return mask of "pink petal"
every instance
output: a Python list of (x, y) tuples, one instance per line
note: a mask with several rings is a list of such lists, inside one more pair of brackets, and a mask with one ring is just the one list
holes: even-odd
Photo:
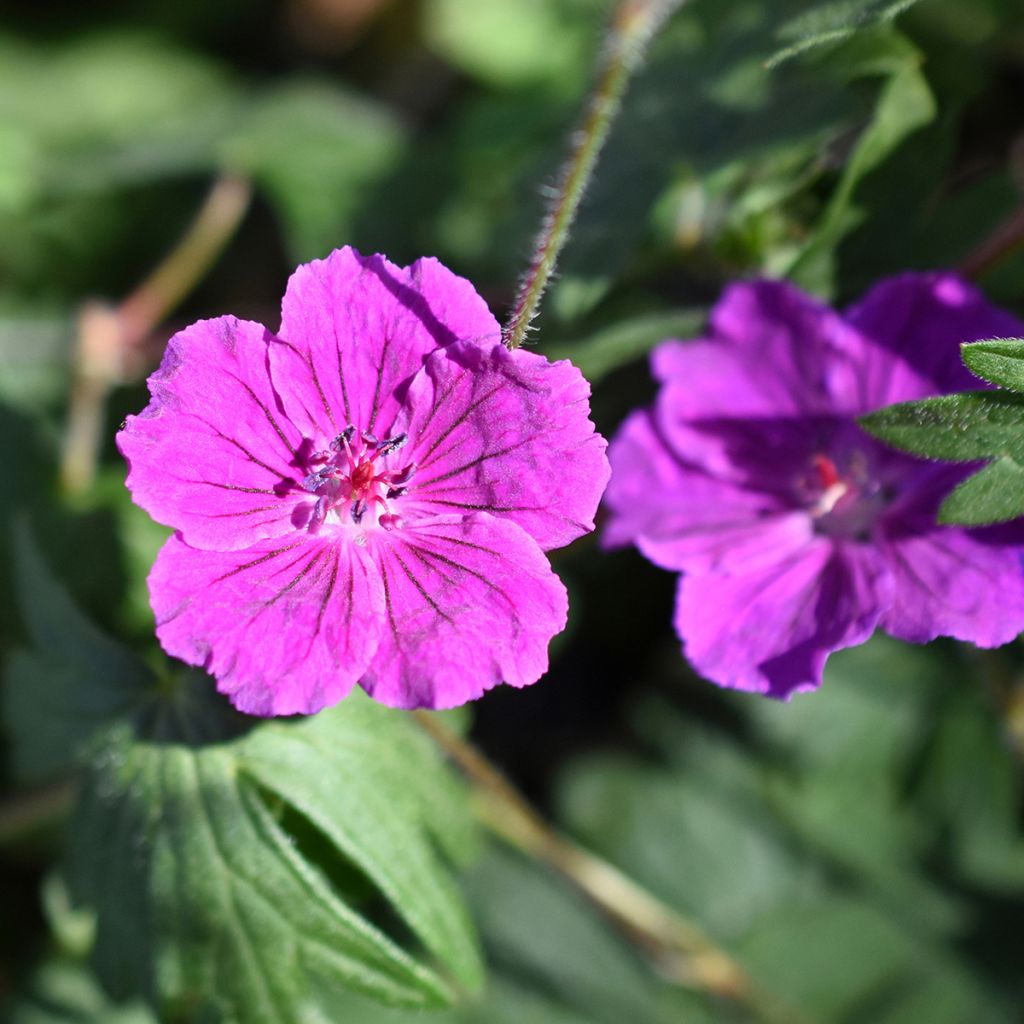
[(487, 515), (477, 513), (468, 517), (446, 516), (391, 532), (369, 534), (369, 549), (377, 562), (383, 582), (386, 608), (379, 648), (361, 684), (374, 699), (393, 707), (454, 707), (474, 698), (503, 681), (518, 688), (533, 683), (547, 671), (547, 643), (566, 626), (567, 594), (537, 545), (519, 526)]
[(892, 599), (892, 581), (879, 554), (869, 547), (850, 544), (833, 544), (819, 538), (789, 560), (741, 574), (712, 573), (683, 576), (679, 585), (675, 622), (687, 657), (697, 671), (718, 684), (782, 698), (819, 686), (825, 661), (830, 652), (866, 641)]
[(613, 473), (605, 499), (612, 514), (603, 539), (608, 547), (634, 542), (651, 562), (668, 569), (706, 572), (722, 569), (748, 571), (765, 562), (777, 563), (812, 539), (812, 520), (804, 511), (787, 509), (776, 497), (709, 476), (674, 456), (662, 440), (650, 413), (642, 410), (628, 417), (613, 442), (609, 451)]
[(653, 374), (666, 385), (662, 392), (675, 417), (682, 420), (710, 418), (764, 416), (773, 418), (811, 413), (836, 414), (837, 389), (846, 381), (851, 355), (858, 352), (862, 342), (838, 314), (786, 282), (762, 281), (730, 285), (712, 311), (708, 338), (693, 342), (665, 342), (652, 353)]
[(459, 339), (490, 344), (501, 335), (499, 326), (471, 284), (432, 259), (421, 259), (408, 268), (396, 267), (381, 255), (363, 256), (348, 247), (334, 251), (328, 258), (300, 266), (291, 277), (282, 305), (281, 342), (272, 346), (271, 370), (288, 416), (310, 436), (328, 440), (350, 424), (383, 437), (392, 432), (405, 384), (422, 366), (428, 354)]
[(149, 577), (151, 600), (156, 615), (158, 638), (167, 652), (191, 664), (202, 666), (218, 678), (218, 686), (242, 712), (265, 716), (315, 712), (342, 699), (366, 669), (377, 646), (384, 606), (381, 582), (370, 559), (341, 531), (324, 540), (304, 534), (260, 543), (243, 551), (215, 552), (192, 549), (175, 534), (163, 548)]
[(238, 550), (293, 530), (290, 519), (296, 500), (281, 497), (281, 482), (295, 476), (294, 454), (301, 437), (280, 410), (267, 373), (267, 331), (259, 324), (224, 317), (197, 323), (172, 337), (159, 370), (148, 379), (152, 402), (139, 416), (129, 416), (116, 441), (131, 467), (127, 480), (135, 501), (160, 522), (178, 529), (189, 544), (220, 550)]
[(483, 511), (519, 524), (544, 550), (562, 546), (594, 528), (593, 517), (610, 473), (605, 453), (606, 444), (589, 419), (589, 384), (569, 361), (551, 362), (539, 355), (519, 350), (510, 352), (499, 343), (486, 348), (459, 344), (433, 354), (409, 387), (404, 410), (395, 428), (409, 434), (408, 458), (418, 466), (405, 506), (420, 515)]

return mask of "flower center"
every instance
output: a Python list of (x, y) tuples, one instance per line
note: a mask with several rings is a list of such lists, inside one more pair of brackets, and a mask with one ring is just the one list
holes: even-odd
[(855, 448), (839, 457), (821, 451), (812, 456), (805, 473), (797, 482), (797, 492), (812, 518), (816, 532), (830, 536), (839, 536), (863, 540), (869, 537), (875, 521), (887, 503), (888, 497), (882, 485), (873, 472), (866, 452)]
[(362, 527), (379, 526), (387, 530), (401, 527), (402, 519), (391, 504), (406, 494), (417, 465), (411, 461), (397, 464), (392, 457), (406, 445), (408, 437), (403, 433), (381, 441), (367, 431), (358, 431), (351, 425), (331, 441), (329, 450), (314, 452), (308, 456), (307, 465), (311, 470), (302, 482), (302, 489), (318, 497), (307, 518), (303, 517), (296, 523), (316, 533), (327, 521), (348, 522)]

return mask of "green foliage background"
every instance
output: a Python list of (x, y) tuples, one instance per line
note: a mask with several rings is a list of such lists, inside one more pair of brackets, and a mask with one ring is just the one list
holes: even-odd
[[(110, 398), (98, 476), (86, 492), (68, 496), (56, 478), (78, 308), (88, 299), (122, 299), (173, 246), (218, 174), (251, 179), (256, 198), (222, 259), (159, 330), (158, 343), (194, 318), (230, 312), (276, 325), (279, 298), (292, 265), (346, 243), (405, 262), (430, 253), (471, 279), (499, 314), (508, 307), (601, 42), (602, 0), (460, 0), (50, 3), (11, 0), (0, 14), (0, 640), (4, 660), (0, 832), (0, 1015), (14, 1024), (438, 1020), (439, 1024), (667, 1024), (754, 1019), (746, 1009), (667, 979), (565, 881), (477, 831), (465, 787), (410, 718), (355, 697), (311, 720), (252, 727), (220, 702), (209, 679), (166, 661), (154, 642), (144, 577), (166, 533), (129, 502), (112, 437), (122, 417), (145, 404), (144, 386), (129, 381)], [(456, 721), (569, 833), (695, 921), (801, 1020), (850, 1024), (1011, 1024), (1024, 1012), (1024, 840), (1021, 832), (1024, 662), (1019, 644), (991, 653), (941, 643), (919, 650), (881, 639), (832, 659), (823, 690), (782, 705), (716, 690), (686, 669), (670, 627), (672, 581), (631, 552), (601, 553), (592, 538), (554, 557), (574, 600), (569, 632), (555, 643), (551, 675), (528, 692), (494, 692)], [(572, 358), (595, 383), (594, 415), (606, 435), (652, 392), (643, 357), (665, 336), (693, 337), (723, 283), (739, 275), (785, 275), (839, 305), (895, 270), (956, 265), (1020, 204), (1024, 178), (1024, 10), (1017, 0), (692, 0), (665, 27), (631, 89), (531, 343), (547, 355)], [(1012, 254), (982, 278), (991, 299), (1024, 316), (1024, 257)], [(53, 821), (22, 828), (22, 809), (53, 804)]]

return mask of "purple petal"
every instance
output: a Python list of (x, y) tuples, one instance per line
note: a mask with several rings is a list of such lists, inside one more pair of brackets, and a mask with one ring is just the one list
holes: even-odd
[[(988, 648), (1011, 642), (1024, 628), (1024, 530), (1019, 526), (994, 530), (934, 526), (934, 519), (912, 531), (900, 530), (879, 541), (879, 547), (889, 563), (895, 583), (894, 602), (881, 621), (882, 628), (897, 637), (921, 644), (940, 636), (950, 636)], [(1004, 537), (1011, 543), (998, 542)]]
[(178, 529), (193, 546), (233, 551), (294, 530), (289, 520), (296, 501), (282, 498), (282, 483), (297, 472), (292, 463), (301, 437), (280, 410), (267, 373), (267, 331), (259, 324), (224, 317), (197, 323), (172, 337), (159, 370), (148, 379), (152, 400), (140, 416), (129, 416), (116, 441), (131, 467), (126, 481), (135, 501), (160, 522)]
[(985, 387), (984, 383), (967, 370), (960, 357), (960, 343), (998, 337), (1024, 337), (1024, 323), (991, 305), (978, 290), (951, 273), (908, 273), (882, 281), (846, 313), (847, 319), (868, 340), (853, 383), (856, 390), (856, 411), (864, 412), (895, 402), (916, 399), (940, 393)]
[(866, 641), (891, 601), (892, 582), (882, 560), (872, 548), (850, 544), (834, 544), (818, 539), (787, 561), (736, 574), (715, 573), (683, 576), (679, 585), (675, 622), (688, 659), (699, 673), (719, 684), (781, 698), (819, 686), (825, 661), (830, 652)]
[(836, 384), (845, 380), (847, 363), (860, 347), (860, 340), (839, 315), (786, 282), (760, 281), (730, 285), (711, 313), (709, 337), (697, 342), (664, 342), (652, 355), (652, 371), (665, 385), (664, 392), (678, 419), (762, 416), (776, 417), (813, 413), (836, 413)]
[(716, 479), (685, 464), (671, 453), (656, 430), (651, 414), (639, 411), (628, 419), (613, 442), (609, 452), (613, 473), (605, 499), (612, 515), (603, 540), (609, 547), (633, 541), (652, 562), (665, 568), (701, 572), (732, 568), (747, 571), (767, 561), (777, 563), (810, 541), (812, 528), (809, 515), (801, 511), (790, 511), (771, 494), (744, 489), (734, 483)]
[(273, 345), (270, 366), (284, 406), (292, 420), (310, 435), (329, 439), (349, 424), (382, 437), (390, 435), (406, 382), (421, 368), (428, 354), (459, 339), (491, 343), (500, 336), (499, 326), (471, 284), (432, 259), (421, 259), (408, 268), (397, 267), (380, 255), (363, 256), (348, 247), (334, 251), (329, 257), (299, 267), (289, 281), (282, 308), (281, 343)]
[(265, 716), (315, 712), (342, 699), (368, 667), (377, 645), (384, 609), (382, 584), (370, 559), (341, 532), (328, 540), (303, 535), (263, 542), (243, 551), (215, 552), (192, 549), (175, 534), (163, 548), (149, 577), (151, 600), (156, 616), (158, 638), (167, 652), (191, 664), (202, 666), (218, 678), (218, 686), (242, 712)]
[(569, 361), (552, 363), (542, 356), (520, 350), (511, 353), (500, 344), (484, 348), (461, 344), (434, 353), (409, 387), (404, 410), (395, 427), (410, 436), (406, 456), (418, 465), (406, 508), (427, 515), (483, 511), (519, 524), (544, 549), (559, 547), (594, 528), (593, 517), (610, 472), (605, 454), (606, 445), (589, 418), (589, 384)]
[(361, 684), (373, 698), (392, 707), (454, 707), (475, 698), (502, 681), (518, 688), (535, 682), (547, 669), (547, 647), (551, 638), (566, 626), (567, 594), (534, 540), (516, 525), (481, 513), (469, 517), (447, 516), (392, 532), (371, 534), (369, 549), (378, 563), (383, 582), (386, 609), (379, 648)]

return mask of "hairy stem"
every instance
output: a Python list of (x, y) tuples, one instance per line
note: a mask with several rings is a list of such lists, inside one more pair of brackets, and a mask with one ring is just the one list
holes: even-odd
[(530, 264), (521, 282), (511, 315), (503, 331), (503, 343), (512, 350), (522, 345), (568, 236), (573, 221), (630, 79), (655, 33), (673, 11), (681, 5), (682, 0), (620, 0), (612, 16), (598, 69), (595, 85), (588, 102), (582, 125), (571, 135), (571, 150), (536, 239)]
[(418, 711), (414, 714), (422, 727), (466, 775), (473, 787), (477, 813), (486, 826), (514, 847), (554, 868), (599, 907), (652, 961), (661, 974), (673, 982), (721, 996), (749, 1008), (759, 1019), (777, 1024), (798, 1024), (805, 1019), (759, 988), (736, 961), (693, 924), (612, 865), (565, 838), (548, 825), (492, 763), (430, 712)]
[(193, 221), (174, 248), (137, 289), (115, 307), (99, 302), (88, 302), (80, 312), (73, 358), (69, 408), (61, 462), (61, 482), (68, 493), (85, 491), (94, 478), (102, 436), (104, 407), (111, 388), (137, 375), (146, 362), (139, 349), (150, 334), (206, 274), (240, 224), (251, 200), (251, 185), (235, 175), (224, 175), (215, 183)]

